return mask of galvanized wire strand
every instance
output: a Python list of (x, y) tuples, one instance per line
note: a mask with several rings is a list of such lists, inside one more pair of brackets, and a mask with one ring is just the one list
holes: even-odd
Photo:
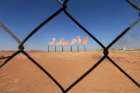
[(50, 79), (60, 88), (63, 93), (64, 89), (61, 85), (49, 72), (42, 66), (36, 61), (27, 53), (24, 51), (21, 52), (34, 64), (42, 71), (48, 76), (49, 76)]
[[(58, 0), (57, 1), (61, 6), (61, 8), (59, 9), (50, 16), (47, 18), (34, 29), (21, 41), (20, 40), (14, 33), (7, 28), (4, 24), (0, 23), (0, 25), (4, 30), (4, 31), (9, 33), (16, 41), (19, 45), (18, 50), (10, 56), (4, 57), (0, 57), (1, 60), (6, 59), (0, 66), (0, 70), (3, 67), (11, 60), (16, 56), (21, 53), (24, 55), (44, 73), (55, 83), (62, 92), (62, 93), (66, 93), (68, 92), (74, 87), (78, 84), (85, 78), (101, 64), (106, 58), (121, 72), (129, 79), (139, 88), (140, 88), (140, 84), (127, 73), (126, 72), (126, 71), (117, 64), (116, 63), (109, 55), (109, 49), (120, 39), (129, 31), (140, 21), (140, 17), (134, 22), (129, 26), (113, 40), (112, 41), (106, 48), (103, 43), (102, 43), (90, 32), (79, 22), (72, 16), (70, 12), (68, 12), (67, 8), (67, 4), (69, 0), (60, 1)], [(62, 12), (64, 12), (65, 15), (73, 22), (84, 32), (92, 38), (96, 43), (100, 45), (103, 50), (103, 56), (90, 68), (84, 73), (75, 81), (65, 89), (51, 74), (33, 58), (24, 50), (24, 46), (23, 45), (36, 33), (45, 25), (52, 20)], [(127, 0), (128, 3), (133, 7), (140, 12), (139, 10), (140, 10), (139, 6), (136, 4), (131, 0)], [(49, 45), (48, 47), (48, 52), (49, 50)]]
[(3, 60), (9, 58), (11, 56), (2, 56), (1, 55), (0, 60)]
[[(3, 22), (0, 22), (0, 26), (3, 30), (3, 31), (7, 33), (19, 44), (21, 43), (20, 39), (6, 26)], [(10, 56), (4, 56), (0, 57), (0, 60), (7, 59), (6, 61), (2, 62), (4, 63), (0, 65), (0, 69), (2, 67), (7, 63), (9, 62), (7, 60), (10, 60), (8, 59), (13, 57), (13, 55)], [(16, 53), (15, 52), (15, 54), (16, 54)]]
[(105, 48), (108, 49), (118, 41), (120, 40), (118, 39), (120, 39), (128, 32), (137, 24), (140, 22), (140, 17), (128, 27), (120, 34)]
[(116, 64), (114, 60), (112, 60), (108, 55), (107, 58), (114, 66), (120, 70), (120, 72), (121, 72), (130, 80), (139, 88), (140, 88), (140, 84), (127, 73), (126, 72), (126, 71), (121, 68), (118, 64)]
[(80, 24), (80, 22), (79, 22), (66, 10), (64, 10), (64, 13), (77, 25), (81, 30), (82, 28), (82, 32), (83, 31), (87, 34), (94, 40), (104, 49), (105, 47), (97, 38), (88, 31), (85, 27)]
[(18, 51), (14, 53), (10, 56), (0, 65), (0, 69), (6, 65), (6, 64), (10, 62), (10, 60), (11, 60), (21, 52), (19, 51)]
[(136, 0), (126, 0), (133, 8), (140, 12), (140, 5), (136, 4), (136, 2), (133, 2)]
[(53, 19), (55, 17), (62, 12), (63, 8), (61, 8), (58, 10), (45, 20), (41, 23), (32, 31), (31, 30), (31, 34), (30, 32), (29, 35), (20, 43), (19, 48), (21, 48), (24, 44), (25, 43), (37, 32), (47, 23)]
[(8, 28), (4, 23), (0, 22), (0, 27), (4, 29), (2, 30), (6, 32), (19, 44), (21, 43), (20, 39)]
[(65, 93), (67, 93), (69, 91), (75, 86), (82, 80), (85, 78), (86, 78), (87, 74), (88, 75), (96, 68), (101, 64), (106, 57), (104, 56), (102, 57), (98, 60), (96, 64), (95, 64), (88, 70), (80, 77), (68, 87), (65, 91)]

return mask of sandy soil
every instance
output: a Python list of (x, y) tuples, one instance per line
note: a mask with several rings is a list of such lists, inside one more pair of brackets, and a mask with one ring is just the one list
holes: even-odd
[[(48, 77), (37, 67), (26, 57), (24, 55), (20, 54), (14, 58), (6, 65), (1, 69), (0, 70), (0, 93), (61, 93), (60, 89), (55, 85), (49, 77)], [(81, 75), (93, 65), (101, 58), (102, 54), (99, 52), (77, 52), (69, 53), (71, 52), (57, 53), (35, 52), (29, 52), (30, 55), (47, 70), (57, 79), (59, 83), (61, 83), (64, 88), (66, 88)], [(67, 93), (140, 93), (140, 89), (127, 78), (115, 67), (106, 59), (93, 71), (73, 88)], [(110, 55), (112, 58), (120, 66), (136, 80), (140, 83), (140, 51), (111, 51)], [(2, 54), (6, 55), (6, 53), (0, 53), (0, 57)]]

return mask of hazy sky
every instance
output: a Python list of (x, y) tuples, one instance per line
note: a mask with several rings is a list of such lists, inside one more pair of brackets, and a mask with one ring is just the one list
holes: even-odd
[[(121, 32), (138, 17), (138, 13), (125, 1), (127, 0), (69, 0), (68, 7), (68, 11), (83, 25), (104, 44), (107, 45)], [(21, 40), (25, 38), (29, 32), (31, 32), (33, 28), (34, 28), (41, 22), (55, 12), (60, 7), (56, 0), (1, 0), (0, 3), (0, 21), (4, 22)], [(88, 35), (86, 35), (81, 29), (79, 29), (63, 12), (60, 14), (47, 24), (38, 32), (25, 44), (27, 48), (31, 49), (32, 48), (43, 49), (47, 49), (48, 42), (54, 37), (59, 38), (57, 39), (63, 38), (67, 40), (69, 40), (77, 36), (83, 37)], [(117, 43), (122, 46), (135, 47), (140, 47), (140, 23), (134, 28), (123, 38)], [(17, 47), (17, 45), (15, 41), (8, 35), (0, 29), (0, 49), (12, 49)], [(97, 45), (91, 38), (89, 44), (90, 45), (94, 47), (98, 47), (98, 43)], [(140, 3), (140, 0), (135, 0), (139, 3)]]

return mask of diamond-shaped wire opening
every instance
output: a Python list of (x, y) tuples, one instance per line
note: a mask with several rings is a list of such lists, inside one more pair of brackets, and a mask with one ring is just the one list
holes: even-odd
[[(63, 46), (63, 52), (60, 45), (56, 47), (57, 50), (55, 51), (55, 46), (49, 46), (49, 47), (53, 49), (51, 51), (50, 49), (48, 54), (48, 45), (47, 44), (49, 43), (47, 39), (44, 38), (47, 37), (51, 37), (52, 39), (52, 35), (55, 36), (55, 34), (60, 34), (60, 37), (63, 37), (64, 34), (68, 37), (67, 35), (68, 35), (73, 38), (74, 37), (78, 35), (82, 35), (83, 34), (84, 36), (87, 34), (82, 33), (82, 32), (79, 28), (75, 27), (75, 24), (70, 24), (71, 20), (70, 20), (66, 17), (62, 15), (58, 16), (48, 24), (42, 28), (40, 32), (34, 36), (27, 42), (24, 44), (28, 47), (24, 49), (33, 49), (34, 46), (37, 49), (35, 50), (27, 51), (28, 54), (41, 65), (59, 82), (63, 85), (61, 86), (67, 87), (80, 77), (81, 73), (82, 75), (87, 70), (92, 67), (91, 66), (95, 64), (97, 59), (98, 59), (101, 57), (100, 52), (99, 54), (97, 50), (96, 52), (94, 45), (96, 45), (97, 48), (98, 47), (95, 43), (93, 46), (90, 46), (90, 50), (89, 51), (89, 46), (84, 46), (88, 49), (84, 50), (83, 51), (83, 46), (80, 46), (79, 44), (79, 49), (78, 51), (77, 46), (72, 45), (72, 51), (70, 50), (70, 46)], [(65, 26), (60, 23), (61, 22), (60, 17), (64, 18), (63, 19), (62, 23), (63, 21), (66, 25)], [(39, 44), (44, 47), (43, 50), (40, 51), (41, 48), (36, 46), (39, 45)], [(41, 39), (38, 44), (36, 44), (36, 38), (37, 39)], [(72, 29), (66, 29), (63, 27), (68, 27), (67, 26)], [(60, 28), (66, 32), (60, 31), (62, 30), (58, 31)], [(51, 27), (56, 27), (54, 28), (53, 29), (53, 33)], [(75, 32), (78, 32), (76, 35)], [(60, 49), (59, 51), (58, 49), (59, 47)], [(90, 39), (89, 36), (88, 38)], [(62, 33), (63, 35), (61, 35)], [(33, 41), (34, 39), (35, 41)], [(93, 41), (92, 43), (94, 43)]]

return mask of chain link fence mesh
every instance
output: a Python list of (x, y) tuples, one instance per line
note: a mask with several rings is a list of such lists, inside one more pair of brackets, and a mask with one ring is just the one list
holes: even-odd
[[(28, 34), (26, 38), (21, 41), (10, 29), (1, 22), (0, 25), (0, 27), (4, 29), (5, 33), (6, 32), (13, 37), (18, 44), (19, 44), (18, 49), (18, 50), (11, 55), (7, 56), (4, 56), (0, 57), (0, 61), (1, 62), (3, 62), (0, 65), (0, 69), (2, 68), (8, 63), (16, 56), (19, 54), (23, 54), (24, 55), (42, 71), (48, 76), (49, 76), (50, 79), (61, 89), (62, 93), (66, 93), (72, 89), (82, 80), (90, 73), (94, 70), (106, 59), (108, 59), (110, 63), (114, 65), (114, 67), (115, 67), (123, 74), (133, 83), (139, 88), (140, 88), (140, 84), (134, 79), (121, 67), (109, 56), (109, 49), (118, 41), (137, 24), (140, 20), (140, 13), (138, 17), (138, 18), (123, 31), (113, 40), (112, 41), (108, 46), (105, 46), (93, 35), (82, 25), (76, 20), (68, 10), (67, 8), (68, 6), (67, 4), (69, 0), (57, 0), (57, 1), (60, 5), (60, 9), (59, 9), (56, 11), (50, 16), (36, 27), (37, 28), (33, 28), (35, 29)], [(33, 58), (24, 50), (24, 45), (34, 34), (40, 30), (40, 28), (41, 28), (48, 23), (62, 12), (64, 12), (65, 16), (67, 16), (71, 21), (75, 23), (75, 26), (77, 26), (84, 32), (91, 37), (94, 41), (100, 45), (103, 51), (103, 56), (89, 69), (84, 73), (75, 81), (68, 87), (65, 89), (50, 73), (42, 66)], [(131, 1), (134, 1), (132, 0), (128, 0), (127, 2), (134, 8), (138, 11), (138, 14), (140, 11), (140, 6)], [(1, 61), (2, 60), (4, 60), (4, 62)]]

